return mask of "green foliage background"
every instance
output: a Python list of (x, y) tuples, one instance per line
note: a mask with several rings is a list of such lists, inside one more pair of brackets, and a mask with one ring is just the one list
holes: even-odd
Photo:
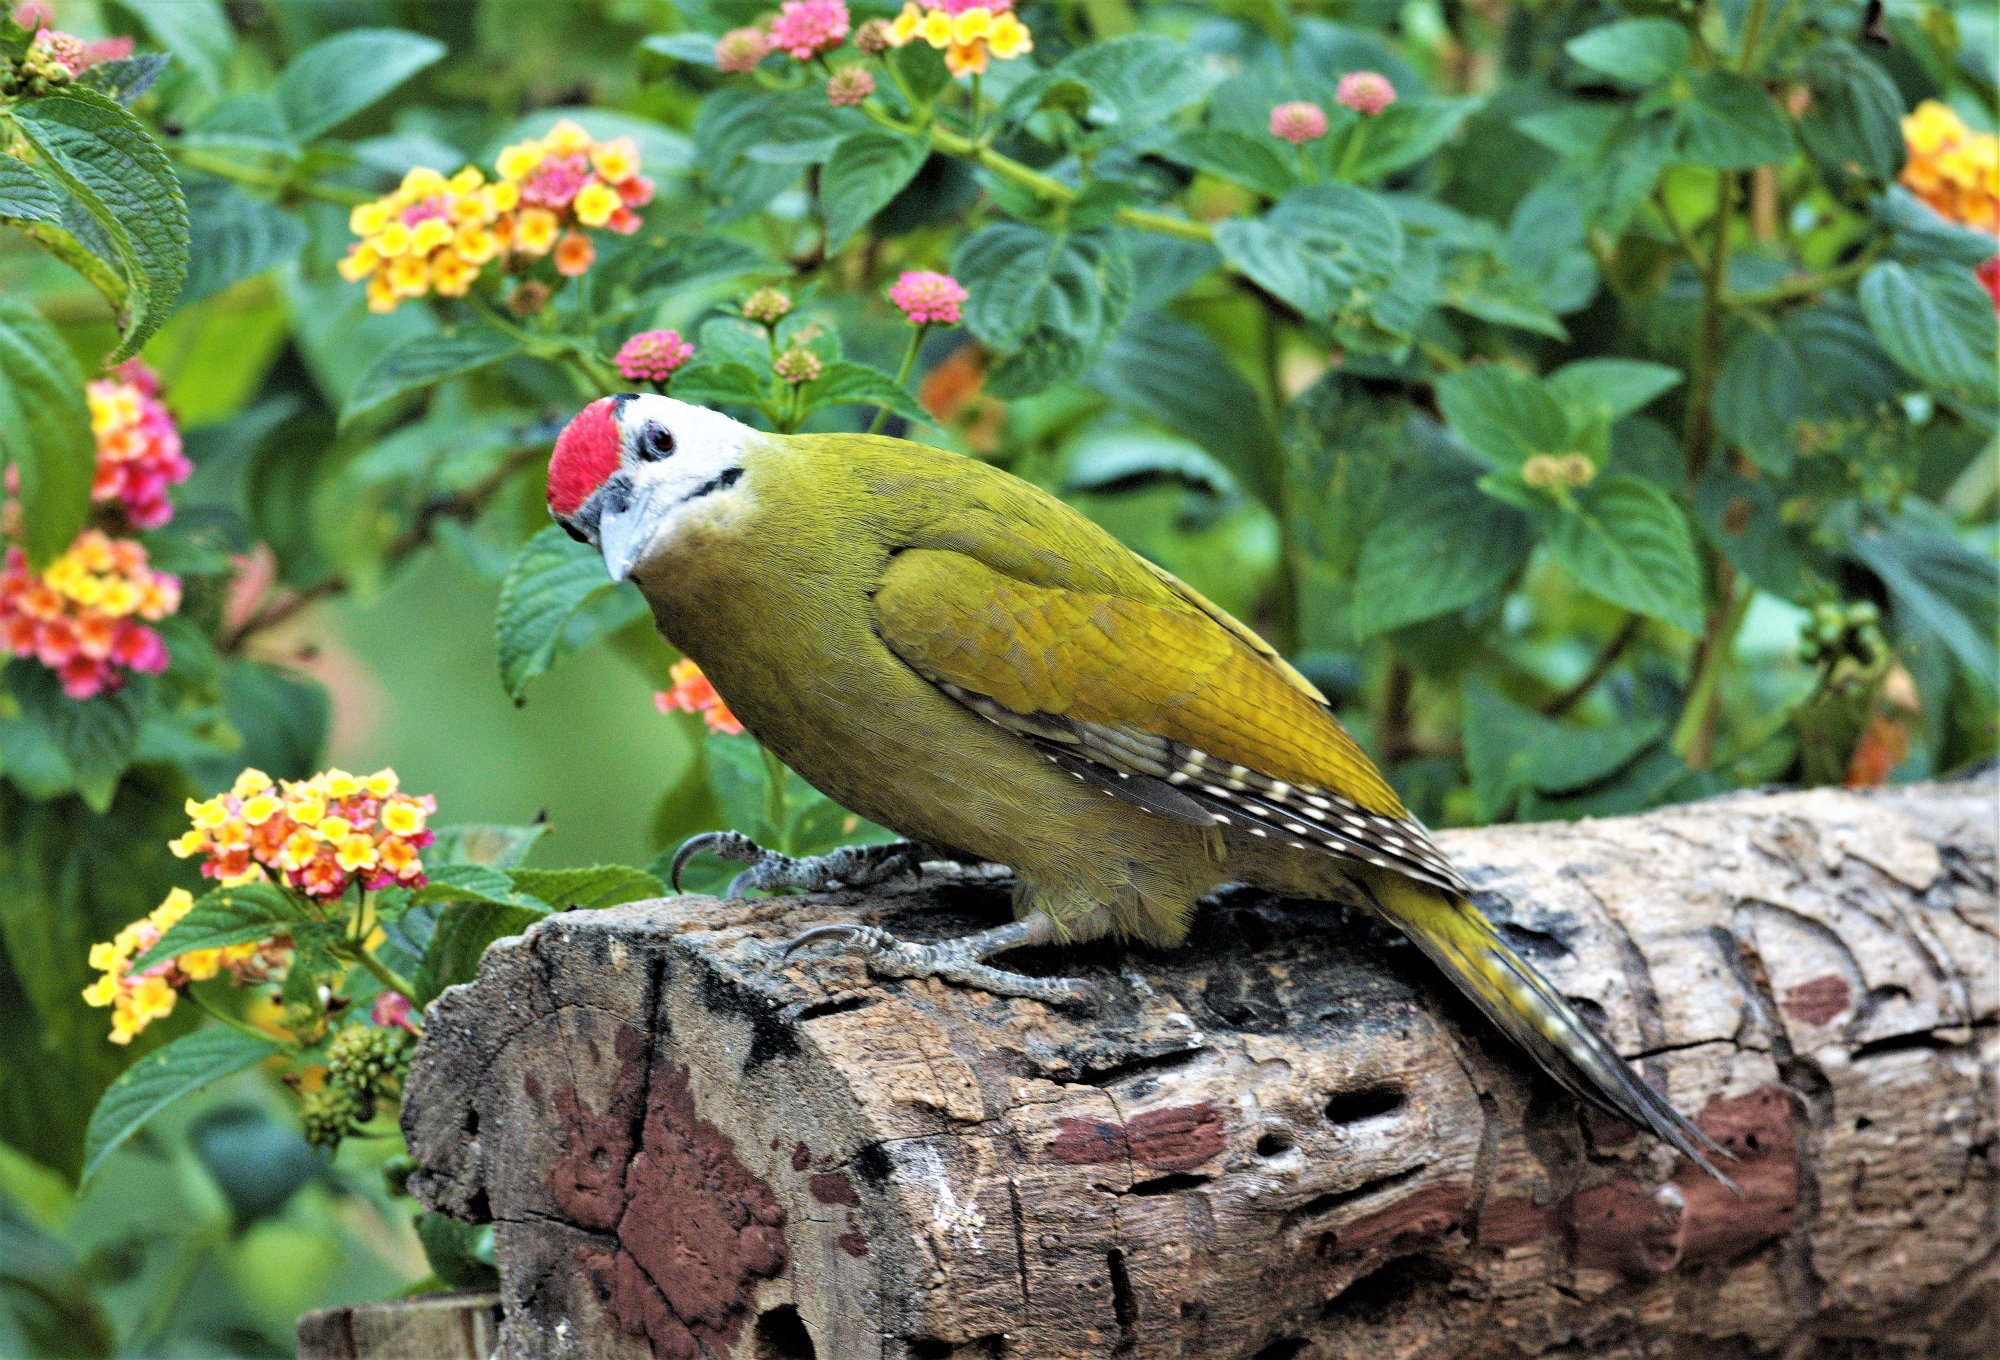
[[(478, 1243), (420, 1244), (380, 1173), (394, 1139), (317, 1160), (294, 1132), (289, 1094), (253, 1070), (165, 1111), (78, 1186), (91, 1107), (125, 1062), (197, 1027), (187, 1008), (123, 1054), (80, 1000), (86, 948), (194, 879), (165, 849), (186, 797), (213, 794), (246, 764), (281, 775), (392, 764), (453, 823), (550, 821), (528, 864), (647, 864), (686, 835), (726, 823), (808, 851), (863, 832), (794, 781), (768, 784), (753, 747), (652, 711), (671, 654), (546, 519), (539, 472), (555, 430), (592, 390), (577, 378), (643, 325), (677, 326), (700, 350), (674, 394), (791, 424), (730, 301), (757, 283), (792, 288), (829, 372), (805, 391), (805, 428), (861, 428), (882, 404), (903, 427), (1046, 484), (1269, 635), (1327, 689), (1418, 814), (1435, 823), (1624, 812), (1766, 782), (1839, 782), (1876, 716), (1908, 740), (1891, 777), (1924, 778), (1992, 757), (1995, 746), (1994, 308), (1971, 271), (1995, 249), (1897, 189), (1903, 112), (1931, 97), (1992, 128), (1997, 28), (1991, 5), (1803, 0), (1136, 4), (1022, 4), (1037, 50), (987, 73), (981, 126), (925, 50), (898, 53), (872, 122), (778, 57), (754, 80), (713, 70), (713, 36), (772, 7), (763, 3), (60, 0), (61, 28), (137, 37), (141, 56), (81, 92), (1, 107), (0, 260), (0, 444), (23, 473), (27, 545), (42, 559), (66, 546), (85, 510), (75, 392), (100, 363), (139, 350), (160, 373), (198, 469), (153, 555), (190, 582), (168, 674), (78, 706), (13, 661), (0, 708), (0, 1354), (286, 1354), (295, 1313), (444, 1275)], [(601, 238), (599, 265), (523, 336), (453, 305), (374, 316), (332, 266), (348, 244), (347, 211), (419, 163), (447, 172), (550, 124), (560, 111), (637, 142), (661, 193), (630, 242)], [(909, 333), (881, 295), (902, 268), (949, 268), (972, 291), (965, 326), (926, 336), (910, 391), (892, 381)], [(458, 877), (463, 939), (410, 948), (452, 980), (523, 906), (505, 882)], [(1311, 97), (1333, 114), (1331, 134), (1296, 153), (1267, 131), (1273, 103)], [(268, 544), (276, 575), (262, 612), (229, 605), (230, 554)], [(1334, 81), (1356, 68), (1387, 73), (1400, 97), (1376, 120), (1338, 106)], [(981, 394), (925, 422), (914, 384), (936, 399), (979, 378)]]

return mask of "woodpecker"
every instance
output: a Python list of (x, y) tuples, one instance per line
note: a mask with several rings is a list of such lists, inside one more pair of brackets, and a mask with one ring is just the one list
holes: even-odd
[(548, 472), (548, 505), (566, 532), (599, 550), (613, 581), (635, 581), (670, 645), (695, 660), (754, 737), (831, 799), (909, 839), (802, 861), (775, 854), (732, 832), (694, 838), (674, 866), (705, 850), (751, 866), (736, 882), (759, 888), (861, 886), (938, 857), (1006, 865), (1015, 875), (1015, 919), (945, 943), (907, 943), (875, 928), (841, 923), (808, 930), (792, 946), (835, 936), (881, 977), (925, 976), (1056, 1004), (1089, 1002), (1093, 990), (1082, 980), (1026, 976), (988, 962), (1008, 949), (1113, 936), (1172, 947), (1185, 941), (1194, 904), (1226, 884), (1244, 883), (1290, 897), (1359, 904), (1399, 928), (1495, 1024), (1573, 1095), (1658, 1136), (1728, 1185), (1707, 1154), (1727, 1155), (1625, 1062), (1473, 905), (1470, 889), (1310, 682), (1249, 628), (1045, 491), (972, 459), (905, 440), (850, 434), (772, 434), (668, 396), (623, 394), (591, 402), (559, 435)]

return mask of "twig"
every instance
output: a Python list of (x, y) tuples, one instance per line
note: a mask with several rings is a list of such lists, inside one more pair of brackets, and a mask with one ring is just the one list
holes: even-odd
[(1611, 670), (1640, 633), (1644, 620), (1637, 613), (1628, 613), (1624, 621), (1579, 680), (1543, 705), (1541, 712), (1546, 717), (1560, 717), (1594, 689)]

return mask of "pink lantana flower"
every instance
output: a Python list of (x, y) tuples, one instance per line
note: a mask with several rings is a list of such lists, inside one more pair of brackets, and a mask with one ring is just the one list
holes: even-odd
[(1279, 104), (1272, 109), (1269, 124), (1272, 135), (1298, 146), (1325, 136), (1328, 130), (1328, 120), (1325, 112), (1318, 104), (1301, 100)]
[(636, 333), (624, 343), (614, 357), (614, 364), (623, 377), (635, 381), (665, 382), (671, 374), (687, 363), (694, 353), (694, 346), (674, 330), (654, 329)]
[(769, 36), (771, 47), (801, 61), (808, 60), (818, 53), (839, 46), (850, 31), (850, 15), (843, 0), (785, 0), (778, 15), (770, 21)]
[(1372, 70), (1347, 73), (1338, 82), (1336, 97), (1340, 104), (1365, 116), (1377, 115), (1394, 102), (1397, 97), (1394, 87), (1386, 77)]
[(968, 292), (951, 276), (933, 271), (908, 271), (889, 289), (889, 299), (914, 325), (957, 324), (962, 320), (962, 306), (968, 299)]

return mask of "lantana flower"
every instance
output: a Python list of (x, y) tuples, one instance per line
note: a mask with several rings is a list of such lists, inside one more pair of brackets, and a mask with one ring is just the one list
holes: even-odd
[(850, 64), (841, 67), (832, 74), (827, 83), (828, 102), (834, 107), (855, 107), (865, 102), (875, 91), (874, 77), (864, 66)]
[(397, 774), (389, 768), (364, 777), (333, 768), (304, 780), (275, 783), (260, 770), (247, 769), (228, 791), (203, 801), (187, 800), (191, 829), (168, 844), (178, 858), (202, 857), (201, 873), (228, 884), (274, 877), (310, 897), (335, 898), (356, 882), (366, 889), (423, 886), (427, 881), (419, 851), (435, 840), (427, 821), (436, 808), (433, 796), (400, 793)]
[(920, 327), (935, 324), (956, 325), (962, 320), (962, 306), (968, 299), (968, 292), (951, 276), (933, 271), (906, 271), (889, 290), (889, 299), (911, 323)]
[(1972, 131), (1948, 105), (1927, 99), (1901, 121), (1908, 154), (1900, 181), (1943, 217), (1976, 230), (2000, 233), (2000, 136)]
[(173, 511), (167, 488), (186, 480), (193, 468), (185, 456), (179, 430), (160, 399), (157, 376), (136, 359), (118, 368), (110, 378), (91, 381), (86, 388), (98, 458), (92, 490), (93, 501), (115, 503), (131, 526), (138, 529), (156, 529), (170, 521)]
[(728, 735), (740, 734), (745, 730), (696, 663), (689, 658), (674, 663), (670, 669), (671, 689), (654, 693), (655, 706), (662, 714), (676, 711), (700, 714), (710, 731)]
[(86, 530), (61, 557), (40, 573), (32, 571), (20, 546), (8, 545), (0, 571), (0, 650), (35, 659), (58, 675), (66, 695), (82, 701), (122, 685), (126, 672), (155, 674), (165, 669), (169, 658), (164, 641), (148, 624), (166, 618), (180, 608), (181, 584), (176, 576), (151, 570), (145, 548), (135, 540), (113, 538), (98, 529)]
[(211, 979), (226, 969), (243, 981), (258, 980), (267, 973), (273, 942), (261, 941), (185, 953), (133, 974), (129, 963), (152, 946), (195, 905), (191, 894), (177, 887), (148, 915), (123, 927), (112, 940), (92, 945), (88, 964), (102, 975), (81, 993), (87, 1005), (112, 1008), (111, 1043), (128, 1044), (152, 1022), (172, 1014), (181, 989), (191, 983)]
[(489, 183), (478, 167), (467, 167), (449, 178), (421, 166), (410, 171), (394, 193), (353, 209), (349, 228), (361, 239), (338, 266), (345, 279), (367, 282), (370, 310), (391, 312), (405, 299), (429, 295), (464, 296), (486, 266), (497, 261), (513, 269), (553, 252), (556, 271), (570, 277), (589, 270), (596, 249), (581, 227), (631, 234), (642, 224), (636, 210), (651, 201), (655, 186), (640, 172), (636, 145), (627, 137), (596, 143), (580, 125), (563, 119), (543, 137), (508, 146), (496, 158), (497, 178)]
[(891, 46), (902, 47), (919, 40), (944, 53), (945, 64), (953, 76), (984, 74), (991, 59), (1010, 60), (1028, 53), (1033, 47), (1031, 32), (1012, 11), (1012, 0), (938, 0), (924, 7), (911, 0), (891, 23), (886, 38)]
[(764, 30), (753, 27), (730, 30), (718, 40), (715, 50), (715, 58), (718, 69), (725, 73), (741, 74), (753, 71), (770, 50), (770, 42)]
[(620, 374), (629, 380), (665, 383), (675, 371), (686, 364), (693, 356), (694, 346), (674, 330), (653, 329), (640, 332), (630, 337), (618, 350), (613, 362)]
[(1324, 137), (1327, 133), (1329, 124), (1325, 110), (1311, 101), (1297, 100), (1279, 104), (1271, 110), (1269, 125), (1271, 134), (1296, 146)]
[(1380, 113), (1396, 100), (1396, 91), (1386, 76), (1374, 71), (1357, 71), (1343, 75), (1337, 85), (1336, 98), (1338, 103), (1366, 117), (1371, 117)]
[(809, 60), (817, 54), (840, 45), (850, 31), (850, 15), (843, 0), (784, 0), (778, 14), (772, 18), (769, 29), (769, 42), (772, 50), (781, 51), (800, 61)]

